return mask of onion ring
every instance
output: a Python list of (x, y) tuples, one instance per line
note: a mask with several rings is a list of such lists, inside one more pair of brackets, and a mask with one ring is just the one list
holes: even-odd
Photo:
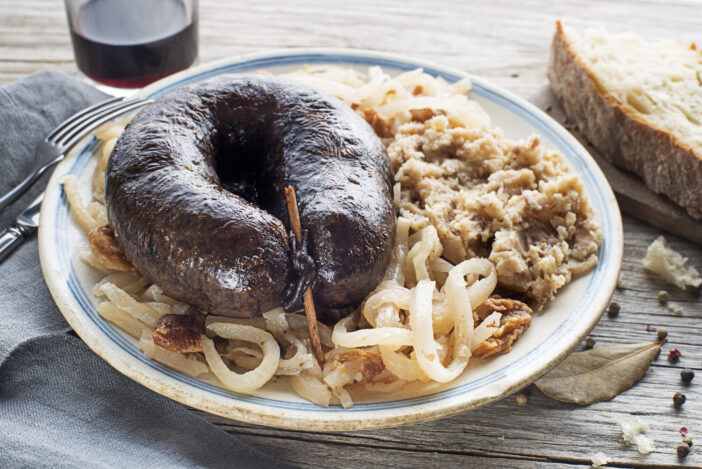
[(206, 329), (224, 338), (242, 340), (258, 344), (263, 352), (263, 357), (258, 367), (250, 371), (240, 374), (233, 371), (226, 365), (215, 348), (212, 340), (204, 334), (201, 338), (202, 349), (208, 364), (213, 372), (226, 388), (238, 392), (249, 392), (258, 389), (271, 379), (277, 370), (280, 360), (280, 352), (279, 345), (271, 334), (255, 327), (228, 323), (209, 323)]

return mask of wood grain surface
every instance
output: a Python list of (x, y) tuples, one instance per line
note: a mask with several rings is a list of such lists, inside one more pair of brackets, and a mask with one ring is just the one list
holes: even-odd
[[(683, 291), (667, 286), (642, 270), (640, 262), (649, 243), (663, 231), (625, 214), (625, 253), (620, 285), (613, 298), (623, 309), (615, 319), (605, 315), (592, 333), (598, 344), (631, 343), (654, 340), (656, 335), (645, 327), (668, 327), (670, 343), (642, 380), (634, 387), (610, 401), (584, 407), (553, 401), (530, 386), (528, 404), (519, 407), (513, 397), (480, 409), (441, 420), (382, 430), (336, 433), (285, 431), (238, 423), (195, 411), (226, 431), (272, 455), (303, 467), (424, 467), (557, 468), (588, 467), (592, 454), (602, 450), (616, 467), (702, 467), (702, 308), (698, 291)], [(460, 68), (490, 80), (527, 99), (544, 87), (548, 48), (557, 17), (577, 27), (602, 26), (614, 31), (632, 30), (648, 38), (665, 37), (702, 43), (702, 3), (692, 1), (553, 2), (542, 0), (484, 2), (452, 0), (429, 2), (418, 0), (297, 1), (275, 0), (254, 1), (200, 0), (200, 62), (272, 48), (322, 46), (364, 48), (404, 54)], [(76, 74), (63, 6), (59, 0), (0, 0), (0, 85), (51, 66)], [(644, 457), (623, 442), (616, 418), (637, 414), (651, 423), (650, 435), (656, 442), (656, 452)], [(667, 239), (695, 265), (702, 269), (702, 248), (672, 235)], [(678, 459), (675, 453), (681, 426), (687, 426), (696, 444), (687, 459)], [(676, 314), (657, 301), (658, 290), (668, 288), (672, 302), (683, 308)], [(691, 385), (683, 386), (679, 374), (683, 367), (693, 368), (699, 373)], [(671, 364), (664, 357), (672, 346), (680, 349), (684, 356), (678, 364)], [(673, 408), (672, 395), (679, 390), (687, 395), (687, 403), (680, 409)]]

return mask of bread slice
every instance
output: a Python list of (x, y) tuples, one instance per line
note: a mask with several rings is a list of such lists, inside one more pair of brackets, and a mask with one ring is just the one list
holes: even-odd
[(632, 34), (610, 35), (602, 31), (590, 31), (580, 34), (563, 26), (559, 20), (551, 48), (548, 76), (553, 92), (561, 102), (568, 117), (605, 158), (616, 166), (639, 175), (651, 190), (665, 195), (684, 208), (693, 218), (702, 219), (702, 54), (694, 47), (671, 41), (647, 42)]

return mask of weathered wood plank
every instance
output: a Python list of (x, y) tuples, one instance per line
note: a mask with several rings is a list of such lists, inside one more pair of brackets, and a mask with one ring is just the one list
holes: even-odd
[[(368, 451), (355, 445), (317, 442), (294, 439), (289, 437), (266, 437), (238, 434), (239, 438), (255, 447), (265, 450), (269, 454), (306, 468), (323, 468), (352, 469), (371, 466), (368, 457), (365, 453), (369, 452), (373, 457), (372, 467), (380, 469), (415, 468), (430, 468), (441, 467), (447, 469), (486, 468), (491, 467), (510, 468), (518, 466), (525, 469), (565, 469), (589, 467), (589, 462), (581, 464), (556, 462), (541, 458), (531, 459), (516, 459), (447, 451), (408, 451), (404, 449), (393, 449), (374, 447)], [(304, 445), (304, 454), (299, 451), (299, 445)]]
[[(628, 28), (650, 37), (674, 36), (682, 40), (700, 40), (694, 6), (683, 3), (665, 5), (665, 22), (657, 21), (661, 8), (646, 2), (630, 2), (624, 6), (602, 1), (588, 2), (588, 8), (578, 8), (576, 3), (563, 2), (546, 7), (541, 1), (475, 3), (452, 0), (430, 8), (420, 2), (375, 2), (367, 0), (356, 2), (326, 2), (325, 7), (313, 0), (289, 2), (252, 2), (244, 6), (239, 3), (211, 0), (201, 2), (201, 60), (205, 61), (267, 48), (323, 46), (368, 48), (403, 53), (452, 65), (492, 79), (504, 86), (525, 96), (534, 90), (535, 80), (541, 78), (555, 19), (562, 16), (576, 26), (605, 24), (617, 29)], [(59, 3), (47, 4), (46, 0), (31, 0), (0, 6), (0, 42), (3, 46), (0, 60), (20, 60), (42, 54), (46, 61), (71, 57), (65, 15)], [(5, 80), (0, 66), (0, 82)]]

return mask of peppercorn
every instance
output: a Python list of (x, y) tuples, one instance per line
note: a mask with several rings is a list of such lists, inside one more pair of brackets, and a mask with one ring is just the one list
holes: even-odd
[(668, 354), (668, 360), (672, 363), (677, 363), (682, 355), (682, 353), (676, 348), (671, 348)]
[(684, 458), (689, 454), (690, 450), (690, 446), (682, 441), (677, 447), (677, 454), (679, 458)]
[(596, 343), (596, 341), (592, 336), (588, 336), (585, 341), (585, 347), (589, 349), (593, 348)]
[(686, 399), (686, 398), (685, 394), (678, 392), (676, 392), (673, 397), (673, 400), (675, 407), (680, 407), (685, 403)]
[(694, 446), (693, 445), (692, 439), (691, 436), (687, 435), (683, 438), (682, 442), (686, 444), (690, 447)]
[(523, 393), (519, 393), (516, 397), (517, 404), (521, 406), (526, 405), (528, 401), (528, 399), (527, 395)]
[(682, 370), (680, 374), (682, 382), (686, 384), (689, 384), (693, 379), (695, 375), (693, 370), (689, 368), (686, 368)]
[(668, 300), (669, 295), (668, 291), (664, 290), (662, 290), (658, 292), (658, 299), (660, 303), (666, 303)]
[(683, 438), (684, 437), (687, 435), (688, 431), (687, 427), (684, 427), (684, 426), (680, 428), (679, 432)]
[(616, 317), (619, 313), (621, 309), (620, 305), (616, 302), (612, 302), (609, 306), (608, 311), (608, 315), (611, 317)]
[(660, 327), (662, 328), (658, 328), (657, 332), (657, 336), (659, 340), (663, 340), (663, 339), (667, 338), (668, 334), (668, 329), (664, 327)]

